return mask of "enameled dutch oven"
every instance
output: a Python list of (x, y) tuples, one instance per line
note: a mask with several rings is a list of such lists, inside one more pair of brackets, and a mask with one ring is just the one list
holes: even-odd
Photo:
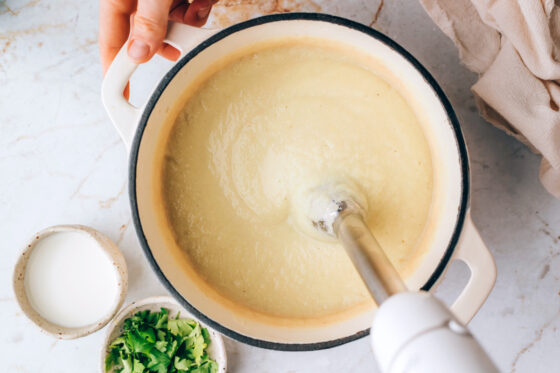
[(328, 39), (356, 48), (379, 61), (403, 82), (406, 97), (416, 114), (424, 116), (420, 122), (431, 150), (434, 175), (434, 188), (431, 214), (422, 238), (429, 248), (421, 258), (406, 282), (410, 289), (432, 289), (453, 260), (462, 260), (467, 264), (471, 272), (469, 281), (451, 307), (460, 320), (467, 323), (480, 308), (494, 284), (496, 275), (495, 264), (472, 222), (469, 212), (469, 166), (466, 147), (458, 121), (448, 100), (432, 76), (413, 56), (385, 35), (368, 27), (343, 18), (313, 13), (291, 13), (265, 16), (237, 24), (224, 30), (199, 29), (179, 24), (170, 24), (166, 41), (180, 49), (183, 54), (181, 58), (159, 83), (146, 104), (140, 108), (134, 107), (122, 97), (122, 93), (136, 66), (128, 57), (123, 46), (103, 80), (102, 97), (106, 110), (130, 151), (129, 190), (133, 220), (140, 243), (153, 269), (166, 287), (179, 302), (207, 324), (226, 335), (243, 342), (265, 348), (285, 350), (312, 350), (333, 347), (367, 335), (375, 310), (371, 309), (342, 320), (289, 326), (238, 313), (226, 304), (208, 296), (198, 282), (194, 281), (177, 259), (177, 254), (163, 237), (162, 226), (155, 221), (156, 202), (153, 191), (153, 180), (158, 177), (155, 157), (158, 136), (182, 92), (212, 63), (240, 49), (258, 42), (285, 37), (301, 36)]

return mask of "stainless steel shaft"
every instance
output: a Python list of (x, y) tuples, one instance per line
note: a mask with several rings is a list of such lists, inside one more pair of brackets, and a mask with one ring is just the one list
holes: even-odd
[(341, 211), (335, 220), (333, 226), (334, 232), (341, 243), (344, 247), (363, 280), (371, 295), (378, 305), (396, 293), (407, 291), (406, 286), (398, 273), (373, 235), (364, 220), (361, 214), (351, 210)]

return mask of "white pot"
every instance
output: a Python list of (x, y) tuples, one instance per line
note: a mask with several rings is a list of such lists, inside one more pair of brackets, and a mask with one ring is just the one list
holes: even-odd
[(220, 332), (243, 342), (266, 348), (288, 350), (306, 350), (326, 348), (345, 343), (368, 334), (374, 310), (368, 310), (347, 319), (320, 323), (301, 323), (297, 326), (284, 324), (256, 317), (250, 313), (239, 313), (225, 303), (207, 295), (207, 289), (193, 278), (184, 262), (186, 257), (170, 245), (161, 224), (157, 224), (158, 214), (155, 205), (156, 155), (161, 131), (167, 127), (181, 93), (213, 62), (251, 44), (281, 37), (305, 36), (329, 39), (354, 47), (374, 57), (402, 81), (407, 100), (417, 114), (422, 113), (422, 127), (431, 150), (434, 175), (434, 189), (431, 215), (421, 241), (429, 249), (421, 258), (406, 282), (410, 289), (430, 289), (436, 284), (452, 261), (463, 260), (471, 270), (470, 279), (451, 308), (462, 322), (468, 322), (480, 308), (493, 286), (496, 276), (495, 264), (472, 222), (469, 212), (469, 167), (466, 148), (459, 124), (450, 103), (434, 79), (420, 63), (401, 47), (384, 35), (363, 25), (341, 18), (319, 14), (290, 13), (267, 16), (241, 23), (220, 31), (194, 28), (180, 24), (171, 24), (166, 41), (183, 51), (183, 56), (161, 81), (143, 108), (132, 107), (121, 95), (136, 66), (127, 56), (125, 47), (120, 51), (103, 80), (102, 94), (105, 108), (130, 151), (129, 190), (133, 219), (140, 242), (151, 265), (162, 282), (178, 301), (204, 322)]

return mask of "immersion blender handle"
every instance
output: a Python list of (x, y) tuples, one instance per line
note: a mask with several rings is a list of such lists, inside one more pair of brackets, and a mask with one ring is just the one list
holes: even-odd
[(367, 226), (359, 209), (344, 203), (339, 206), (339, 214), (333, 225), (334, 232), (344, 247), (372, 296), (379, 306), (375, 316), (371, 330), (372, 349), (383, 373), (494, 373), (499, 371), (485, 352), (468, 330), (453, 314), (448, 307), (426, 291), (409, 292), (396, 270)]
[(406, 287), (400, 276), (373, 235), (360, 214), (352, 211), (344, 211), (338, 216), (333, 225), (334, 231), (338, 239), (345, 249), (359, 273), (373, 298), (377, 304), (381, 304), (390, 297), (395, 294), (407, 291)]
[(466, 327), (460, 322), (444, 304), (429, 293), (424, 291), (417, 292), (407, 292), (395, 295), (382, 304), (376, 313), (371, 330), (371, 340), (373, 351), (383, 373), (495, 373), (499, 372), (495, 365)]

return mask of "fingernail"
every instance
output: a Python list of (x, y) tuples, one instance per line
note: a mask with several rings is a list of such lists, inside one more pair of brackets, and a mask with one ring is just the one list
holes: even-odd
[(128, 50), (128, 55), (133, 59), (137, 61), (141, 61), (145, 60), (148, 56), (149, 55), (150, 47), (144, 42), (140, 40), (133, 40)]
[(198, 18), (201, 19), (205, 19), (209, 14), (211, 10), (211, 6), (207, 6), (209, 7), (204, 7), (199, 9), (197, 13)]

